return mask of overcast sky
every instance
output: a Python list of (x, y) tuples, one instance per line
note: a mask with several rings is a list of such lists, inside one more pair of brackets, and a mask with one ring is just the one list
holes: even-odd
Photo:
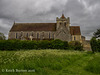
[(0, 32), (4, 33), (6, 36), (7, 38), (8, 34), (8, 33), (14, 22), (14, 21), (18, 23), (19, 22), (23, 23), (24, 22), (35, 23), (39, 22), (39, 23), (43, 22), (41, 23), (49, 23), (47, 22), (55, 23), (56, 21), (56, 17), (60, 17), (62, 15), (62, 11), (66, 17), (70, 17), (71, 21), (71, 25), (73, 26), (77, 25), (80, 26), (82, 35), (86, 37), (86, 39), (90, 39), (93, 35), (93, 32), (100, 28), (100, 0), (0, 0)]

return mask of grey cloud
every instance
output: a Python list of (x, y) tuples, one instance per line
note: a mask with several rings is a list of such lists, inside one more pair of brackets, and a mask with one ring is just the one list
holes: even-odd
[(86, 36), (88, 40), (89, 39), (92, 37), (92, 34), (95, 30), (96, 32), (96, 29), (100, 28), (100, 15), (99, 17), (100, 9), (100, 0), (0, 0), (0, 32), (2, 32), (6, 35), (7, 35), (9, 31), (13, 24), (14, 20), (17, 22), (56, 22), (56, 17), (60, 17), (62, 13), (62, 10), (65, 15), (67, 18), (67, 16), (71, 18), (71, 25), (79, 25), (81, 27), (82, 35)]

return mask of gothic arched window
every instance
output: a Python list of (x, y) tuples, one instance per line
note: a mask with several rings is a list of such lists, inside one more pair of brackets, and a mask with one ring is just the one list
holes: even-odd
[(27, 32), (26, 37), (28, 37), (28, 33)]
[(54, 33), (53, 35), (53, 40), (54, 38)]
[(74, 40), (76, 40), (76, 37), (74, 35)]
[(49, 33), (49, 40), (50, 38), (50, 31)]
[(18, 37), (18, 33), (16, 33), (16, 40)]
[(66, 26), (66, 22), (65, 21), (64, 26)]
[(33, 33), (32, 31), (32, 35), (33, 37)]
[(39, 33), (37, 33), (37, 40), (39, 37)]

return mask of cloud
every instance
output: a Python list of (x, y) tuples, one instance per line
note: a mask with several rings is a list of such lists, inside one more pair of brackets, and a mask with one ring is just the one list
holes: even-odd
[(6, 35), (7, 35), (9, 31), (13, 24), (14, 20), (17, 22), (40, 22), (38, 23), (45, 22), (56, 22), (56, 17), (60, 17), (63, 11), (63, 13), (64, 13), (66, 17), (70, 17), (71, 21), (71, 25), (79, 25), (81, 27), (82, 35), (86, 36), (88, 40), (89, 39), (92, 37), (92, 34), (95, 30), (96, 32), (96, 29), (100, 28), (100, 14), (99, 16), (100, 10), (100, 0), (0, 0), (0, 32), (2, 32)]

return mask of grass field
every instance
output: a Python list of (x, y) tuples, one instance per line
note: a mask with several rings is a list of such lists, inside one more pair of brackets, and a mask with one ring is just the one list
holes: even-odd
[(22, 50), (20, 51), (0, 51), (0, 75), (100, 75), (100, 53), (97, 53), (93, 54), (90, 52), (82, 52), (76, 51), (60, 50), (27, 50), (27, 51)]

